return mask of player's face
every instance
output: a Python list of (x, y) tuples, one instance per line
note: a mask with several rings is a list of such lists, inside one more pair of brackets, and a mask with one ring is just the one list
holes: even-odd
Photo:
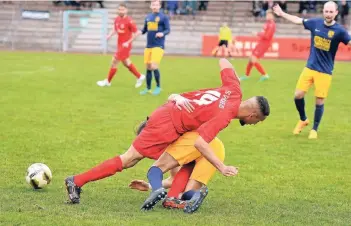
[(155, 12), (159, 12), (161, 6), (159, 1), (152, 1), (151, 4), (150, 8), (152, 9), (152, 12), (157, 13)]
[(239, 120), (239, 121), (241, 125), (241, 126), (248, 125), (253, 125), (257, 124), (257, 123), (265, 120), (266, 118), (266, 116), (262, 116), (258, 114), (254, 113), (251, 113), (251, 114)]
[(126, 15), (127, 13), (127, 8), (123, 6), (119, 6), (118, 9), (118, 15), (122, 17)]
[(333, 4), (325, 4), (324, 8), (323, 9), (323, 15), (324, 19), (327, 23), (331, 23), (335, 18), (338, 13), (338, 12), (335, 5)]

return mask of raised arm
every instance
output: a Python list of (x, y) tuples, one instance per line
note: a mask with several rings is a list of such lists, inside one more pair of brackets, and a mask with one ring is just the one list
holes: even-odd
[(295, 24), (303, 24), (303, 18), (302, 18), (292, 15), (289, 14), (284, 12), (278, 4), (275, 4), (273, 8), (274, 13), (278, 16), (282, 17), (287, 20)]
[(219, 65), (221, 72), (221, 76), (222, 84), (223, 86), (236, 84), (234, 83), (240, 84), (239, 79), (234, 69), (232, 64), (226, 59), (225, 58), (221, 58), (219, 61)]

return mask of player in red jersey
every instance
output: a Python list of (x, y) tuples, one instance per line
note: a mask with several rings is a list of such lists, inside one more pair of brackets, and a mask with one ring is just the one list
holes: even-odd
[(269, 77), (266, 73), (263, 67), (258, 61), (261, 57), (262, 58), (271, 45), (276, 28), (276, 25), (274, 19), (273, 11), (271, 10), (267, 10), (266, 13), (266, 22), (264, 26), (264, 31), (257, 34), (259, 39), (259, 41), (252, 53), (252, 54), (249, 59), (249, 61), (246, 67), (246, 74), (239, 79), (241, 80), (245, 80), (249, 79), (250, 73), (253, 66), (258, 70), (261, 75), (260, 81), (264, 81), (268, 79), (269, 79)]
[(118, 8), (118, 15), (114, 22), (114, 28), (107, 37), (108, 41), (112, 36), (116, 34), (118, 35), (117, 50), (115, 54), (112, 59), (112, 63), (107, 78), (104, 80), (96, 82), (98, 86), (110, 86), (112, 78), (113, 78), (117, 71), (117, 66), (121, 61), (126, 68), (138, 79), (135, 85), (136, 88), (140, 87), (145, 79), (145, 76), (140, 73), (133, 64), (130, 59), (130, 52), (132, 48), (132, 42), (134, 38), (142, 33), (137, 29), (136, 24), (132, 21), (131, 17), (127, 16), (127, 7), (125, 4), (121, 3)]
[[(168, 102), (157, 109), (153, 112), (145, 127), (125, 153), (108, 160), (88, 171), (84, 173), (66, 178), (65, 183), (69, 198), (72, 203), (79, 203), (80, 197), (81, 187), (91, 181), (98, 180), (110, 176), (125, 169), (132, 167), (145, 157), (152, 159), (158, 159), (168, 146), (178, 139), (181, 135), (188, 131), (197, 130), (199, 136), (194, 145), (210, 163), (214, 165), (223, 175), (230, 176), (235, 175), (238, 170), (234, 167), (224, 165), (213, 153), (208, 143), (216, 136), (218, 132), (227, 127), (232, 119), (239, 119), (241, 125), (250, 124), (255, 124), (264, 120), (269, 114), (269, 105), (267, 100), (263, 97), (254, 97), (242, 102), (242, 94), (239, 80), (230, 62), (225, 59), (221, 59), (219, 63), (220, 64), (222, 85), (218, 88), (202, 90), (186, 93), (179, 95), (171, 95)], [(164, 199), (165, 195), (163, 188), (155, 190), (152, 195), (159, 193)], [(179, 107), (184, 107), (190, 111), (180, 110)], [(156, 187), (150, 180), (152, 188)], [(155, 169), (148, 172), (155, 172)]]

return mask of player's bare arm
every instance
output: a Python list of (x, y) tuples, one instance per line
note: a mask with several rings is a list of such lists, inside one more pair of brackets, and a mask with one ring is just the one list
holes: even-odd
[(168, 97), (168, 101), (173, 101), (179, 110), (186, 109), (189, 113), (193, 112), (195, 108), (194, 107), (190, 102), (190, 100), (178, 94), (172, 94)]
[(123, 47), (128, 47), (130, 44), (131, 43), (139, 36), (141, 35), (141, 31), (136, 31), (138, 32), (133, 33), (131, 39), (130, 38), (127, 42), (123, 43)]
[(276, 15), (282, 17), (287, 20), (295, 24), (301, 24), (303, 23), (303, 19), (299, 17), (292, 15), (289, 14), (284, 12), (278, 4), (276, 4), (273, 6), (273, 10)]
[(208, 143), (200, 136), (199, 136), (195, 142), (195, 147), (207, 160), (225, 176), (234, 176), (238, 174), (238, 169), (235, 167), (231, 166), (227, 166), (216, 156)]
[(117, 33), (115, 29), (111, 30), (106, 39), (108, 40)]

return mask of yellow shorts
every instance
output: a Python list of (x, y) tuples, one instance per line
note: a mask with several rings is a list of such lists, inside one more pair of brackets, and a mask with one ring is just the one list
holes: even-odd
[(314, 70), (308, 69), (310, 68), (305, 67), (301, 74), (297, 83), (296, 89), (306, 92), (307, 92), (310, 87), (311, 87), (313, 83), (315, 86), (315, 95), (316, 97), (325, 98), (328, 96), (328, 92), (331, 84), (332, 78), (332, 76), (328, 74), (322, 73)]
[(144, 63), (147, 64), (151, 63), (155, 63), (159, 64), (161, 62), (164, 52), (165, 51), (161, 48), (159, 47), (155, 47), (153, 48), (145, 48), (144, 53)]
[[(190, 179), (192, 179), (207, 185), (208, 182), (213, 176), (217, 169), (209, 162), (201, 154), (194, 146), (194, 144), (199, 135), (197, 132), (187, 132), (176, 141), (167, 148), (165, 151), (178, 161), (179, 165), (184, 165), (191, 162), (195, 160), (196, 162), (195, 166), (191, 175)], [(225, 157), (225, 149), (223, 144), (217, 137), (209, 144), (217, 157), (223, 162)]]

